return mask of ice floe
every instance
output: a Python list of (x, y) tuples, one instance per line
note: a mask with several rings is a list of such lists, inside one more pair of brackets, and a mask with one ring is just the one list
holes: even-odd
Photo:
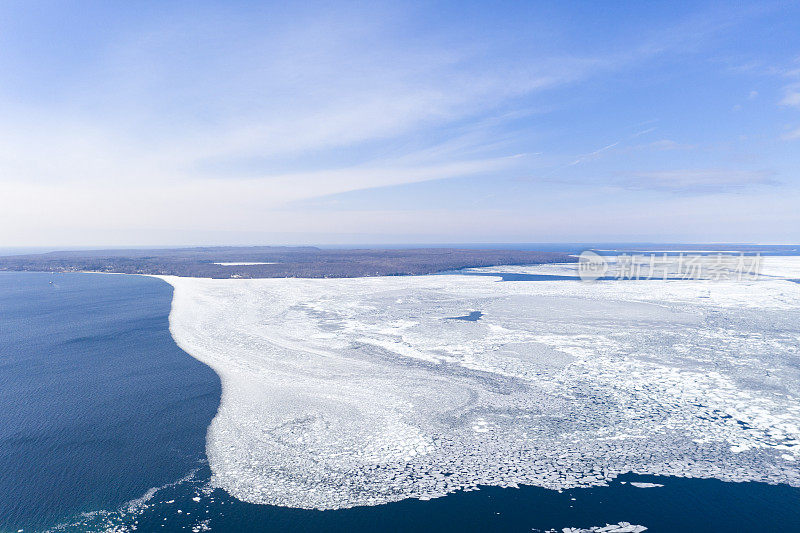
[[(782, 280), (728, 281), (604, 281), (588, 284), (569, 281), (498, 281), (494, 276), (437, 275), (381, 278), (220, 280), (166, 277), (175, 288), (170, 327), (177, 344), (220, 374), (223, 390), (220, 408), (208, 431), (207, 452), (215, 485), (244, 501), (304, 508), (328, 509), (379, 504), (410, 497), (426, 499), (483, 485), (512, 486), (527, 484), (556, 489), (603, 484), (625, 472), (800, 485), (800, 396), (800, 284)], [(481, 309), (480, 321), (450, 320), (470, 309)]]
[(617, 524), (607, 524), (604, 526), (595, 526), (588, 528), (581, 528), (567, 527), (562, 529), (562, 533), (640, 533), (645, 531), (649, 528), (641, 525), (635, 525), (628, 522), (620, 522)]

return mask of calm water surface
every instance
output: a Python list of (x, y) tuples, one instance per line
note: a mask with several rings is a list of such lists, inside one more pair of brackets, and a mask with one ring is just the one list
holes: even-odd
[(0, 476), (0, 531), (43, 527), (81, 512), (114, 507), (141, 495), (150, 488), (172, 482), (202, 465), (205, 458), (205, 432), (219, 405), (220, 383), (215, 373), (176, 347), (167, 328), (173, 288), (159, 279), (132, 276), (83, 274), (0, 273)]

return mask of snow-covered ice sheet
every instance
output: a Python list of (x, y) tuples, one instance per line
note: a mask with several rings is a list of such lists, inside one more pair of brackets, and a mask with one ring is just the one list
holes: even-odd
[[(493, 276), (437, 275), (381, 278), (220, 280), (166, 277), (175, 289), (170, 321), (173, 337), (184, 350), (213, 368), (221, 376), (223, 391), (220, 408), (208, 431), (207, 449), (214, 485), (247, 502), (322, 509), (378, 504), (410, 497), (426, 499), (481, 485), (513, 486), (527, 484), (555, 489), (602, 484), (624, 472), (800, 484), (800, 388), (800, 284), (782, 280), (734, 281), (613, 281), (590, 283), (570, 281), (500, 282)], [(478, 321), (450, 320), (475, 310), (484, 313)]]

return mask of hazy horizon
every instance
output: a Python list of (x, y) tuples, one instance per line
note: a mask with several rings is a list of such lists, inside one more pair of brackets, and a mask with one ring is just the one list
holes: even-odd
[(564, 251), (568, 249), (595, 249), (599, 246), (610, 246), (622, 248), (638, 247), (647, 250), (660, 246), (678, 247), (683, 246), (707, 246), (714, 249), (726, 246), (739, 247), (767, 248), (772, 247), (781, 248), (800, 247), (800, 243), (761, 243), (725, 242), (597, 242), (541, 242), (537, 243), (521, 242), (420, 242), (372, 243), (364, 242), (342, 243), (321, 243), (317, 242), (295, 243), (261, 243), (232, 245), (221, 243), (211, 243), (148, 245), (112, 245), (36, 246), (0, 247), (0, 256), (21, 255), (67, 251), (126, 250), (124, 249), (143, 250), (231, 247), (237, 248), (264, 247), (317, 247), (323, 249), (389, 249), (427, 248), (512, 249), (539, 251)]

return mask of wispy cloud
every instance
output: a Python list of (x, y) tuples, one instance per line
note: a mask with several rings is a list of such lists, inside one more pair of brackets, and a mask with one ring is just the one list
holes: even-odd
[(784, 88), (784, 97), (779, 101), (780, 105), (800, 108), (800, 84), (793, 84)]
[(782, 135), (781, 138), (784, 140), (795, 140), (800, 139), (800, 128), (798, 128), (790, 131)]
[(696, 148), (696, 145), (686, 144), (679, 143), (670, 139), (663, 139), (649, 143), (638, 145), (632, 148), (639, 150), (669, 151), (678, 150), (691, 150)]
[[(478, 34), (474, 44), (451, 48), (437, 36), (413, 39), (398, 35), (398, 28), (413, 18), (413, 12), (372, 10), (368, 15), (344, 8), (342, 13), (287, 15), (261, 29), (239, 14), (221, 13), (218, 26), (195, 16), (158, 23), (105, 44), (95, 61), (83, 66), (90, 86), (80, 82), (62, 87), (64, 102), (3, 100), (0, 154), (0, 180), (155, 182), (195, 179), (226, 175), (240, 178), (246, 165), (247, 177), (271, 179), (279, 163), (292, 158), (296, 170), (321, 166), (316, 162), (345, 156), (350, 165), (389, 166), (383, 143), (411, 143), (408, 154), (424, 149), (408, 141), (427, 143), (430, 165), (448, 165), (470, 157), (452, 146), (435, 154), (437, 128), (497, 112), (514, 99), (581, 80), (609, 66), (608, 58), (572, 56), (567, 54), (528, 56), (508, 50), (495, 50), (495, 61), (484, 60), (488, 48), (501, 46)], [(491, 144), (490, 132), (472, 134), (472, 146)], [(327, 163), (334, 177), (342, 162)], [(391, 149), (389, 159), (398, 159), (398, 148)]]
[(603, 153), (611, 150), (620, 145), (621, 141), (617, 141), (593, 151), (579, 156), (574, 160), (564, 166), (574, 166), (593, 159), (597, 157)]
[(655, 171), (630, 173), (620, 177), (619, 184), (626, 188), (640, 190), (653, 190), (689, 194), (725, 192), (739, 190), (750, 187), (765, 185), (776, 185), (778, 181), (774, 180), (774, 172), (766, 171), (732, 170), (716, 169), (694, 169), (690, 170)]

